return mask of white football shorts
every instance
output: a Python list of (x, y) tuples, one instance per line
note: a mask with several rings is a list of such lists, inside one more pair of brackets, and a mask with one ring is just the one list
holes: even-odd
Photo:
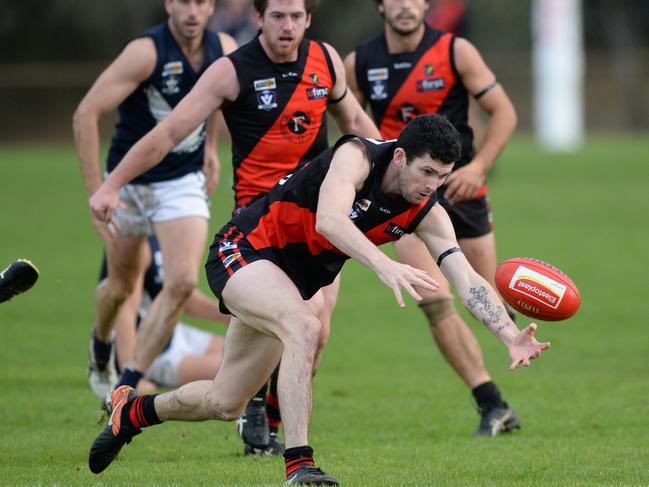
[(121, 188), (119, 192), (120, 200), (125, 204), (126, 208), (117, 207), (115, 216), (123, 235), (153, 235), (151, 223), (172, 220), (189, 216), (198, 216), (209, 220), (209, 199), (204, 189), (205, 177), (202, 171), (197, 171), (172, 180), (147, 184), (128, 184)]
[(177, 379), (179, 368), (183, 359), (188, 356), (200, 356), (204, 355), (214, 335), (208, 332), (183, 323), (178, 323), (175, 327), (169, 347), (160, 354), (154, 361), (144, 376), (144, 378), (157, 384), (162, 387), (178, 387)]

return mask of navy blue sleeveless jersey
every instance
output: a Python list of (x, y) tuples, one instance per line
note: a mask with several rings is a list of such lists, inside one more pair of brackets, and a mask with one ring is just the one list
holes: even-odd
[(453, 52), (455, 38), (452, 34), (427, 27), (421, 42), (414, 51), (395, 54), (389, 54), (384, 32), (356, 47), (355, 72), (358, 86), (365, 96), (370, 105), (374, 119), (384, 139), (397, 138), (401, 131), (410, 120), (421, 114), (436, 113), (445, 116), (461, 134), (462, 146), (462, 155), (453, 169), (461, 167), (471, 161), (475, 153), (473, 146), (473, 133), (468, 123), (468, 110), (469, 104), (468, 93), (456, 69)]
[[(329, 168), (335, 150), (355, 136), (348, 135), (341, 138), (334, 147), (328, 149), (294, 173), (286, 176), (263, 197), (238, 213), (217, 235), (212, 245), (206, 266), (208, 274), (220, 264), (222, 241), (234, 229), (239, 232), (259, 255), (279, 266), (293, 281), (304, 299), (308, 299), (322, 287), (331, 284), (349, 257), (334, 246), (323, 236), (316, 232), (315, 223), (320, 188)], [(370, 172), (361, 189), (357, 192), (349, 216), (357, 228), (372, 242), (377, 245), (397, 240), (406, 233), (412, 233), (437, 201), (435, 193), (414, 206), (402, 198), (385, 194), (381, 189), (382, 178), (392, 159), (396, 143), (392, 141), (385, 142), (358, 137), (367, 149), (371, 165)]]
[[(171, 33), (167, 21), (143, 33), (140, 37), (149, 37), (154, 41), (157, 53), (157, 63), (152, 75), (144, 82), (125, 100), (118, 107), (119, 119), (109, 152), (107, 162), (107, 171), (112, 171), (132, 146), (166, 116), (193, 87), (200, 76), (212, 63), (223, 55), (223, 51), (218, 34), (206, 29), (203, 37), (204, 55), (203, 64), (198, 72), (194, 70)], [(160, 163), (136, 178), (131, 182), (137, 184), (146, 184), (178, 178), (201, 169), (203, 164), (205, 131), (204, 122), (198, 128), (172, 150)]]

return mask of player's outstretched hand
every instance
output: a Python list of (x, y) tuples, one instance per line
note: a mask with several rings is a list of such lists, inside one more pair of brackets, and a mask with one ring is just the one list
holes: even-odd
[(393, 290), (397, 302), (402, 309), (406, 306), (401, 292), (404, 288), (416, 301), (421, 301), (422, 297), (415, 291), (414, 285), (430, 291), (436, 291), (439, 287), (439, 283), (432, 278), (429, 274), (422, 270), (389, 259), (387, 263), (380, 268), (377, 273), (382, 281)]
[(550, 342), (538, 342), (534, 336), (537, 326), (536, 324), (532, 323), (518, 333), (508, 347), (510, 358), (513, 360), (509, 370), (515, 370), (521, 364), (529, 368), (530, 361), (539, 357), (542, 351), (550, 348)]

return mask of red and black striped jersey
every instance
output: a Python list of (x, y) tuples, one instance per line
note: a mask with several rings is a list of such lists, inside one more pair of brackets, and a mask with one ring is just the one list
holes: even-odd
[(275, 63), (268, 58), (257, 37), (228, 56), (235, 68), (241, 91), (235, 101), (224, 104), (223, 113), (232, 138), (232, 160), (234, 168), (234, 182), (235, 202), (237, 206), (243, 206), (259, 195), (266, 192), (284, 176), (323, 151), (328, 146), (326, 116), (327, 99), (335, 83), (335, 74), (332, 62), (325, 46), (320, 43), (306, 39), (299, 45), (297, 62)]
[(415, 51), (395, 54), (389, 54), (385, 36), (383, 33), (367, 41), (356, 48), (355, 72), (358, 85), (370, 104), (373, 116), (383, 137), (387, 139), (397, 138), (407, 122), (419, 115), (429, 113), (444, 114), (460, 133), (462, 140), (462, 156), (455, 166), (455, 170), (472, 160), (475, 153), (473, 146), (473, 133), (468, 124), (468, 110), (469, 104), (468, 93), (462, 82), (455, 65), (453, 53), (453, 45), (455, 38), (452, 34), (426, 27), (423, 39)]
[[(334, 147), (328, 149), (294, 173), (287, 175), (264, 196), (236, 215), (230, 223), (240, 230), (251, 245), (261, 254), (281, 267), (293, 281), (307, 300), (321, 287), (331, 283), (349, 257), (336, 248), (323, 236), (316, 232), (316, 214), (320, 188), (329, 168), (335, 150), (355, 136), (348, 135), (341, 138)], [(366, 147), (372, 164), (370, 172), (361, 189), (356, 193), (349, 217), (371, 242), (377, 245), (397, 240), (405, 233), (412, 233), (423, 218), (436, 202), (435, 194), (416, 205), (406, 202), (403, 198), (385, 194), (381, 189), (382, 178), (393, 157), (396, 142), (359, 138)]]

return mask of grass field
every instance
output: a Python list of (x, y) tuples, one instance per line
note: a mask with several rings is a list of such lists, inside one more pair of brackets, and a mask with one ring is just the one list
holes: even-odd
[[(402, 311), (374, 274), (354, 262), (346, 266), (331, 339), (316, 380), (311, 439), (318, 464), (350, 486), (398, 485), (521, 486), (649, 485), (649, 350), (647, 282), (649, 229), (649, 138), (593, 138), (580, 154), (547, 156), (526, 140), (516, 139), (501, 159), (491, 183), (500, 257), (533, 256), (552, 262), (570, 275), (581, 289), (583, 309), (569, 322), (539, 325), (538, 337), (553, 342), (553, 348), (529, 368), (510, 373), (505, 349), (474, 321), (470, 321), (483, 346), (488, 366), (507, 399), (521, 415), (524, 429), (510, 436), (481, 440), (469, 436), (479, 421), (469, 392), (442, 360), (413, 301)], [(87, 341), (93, 317), (93, 294), (100, 256), (100, 243), (92, 231), (76, 158), (71, 146), (0, 146), (0, 206), (1, 210), (0, 269), (17, 257), (31, 258), (41, 269), (41, 279), (32, 291), (0, 306), (0, 485), (279, 485), (283, 480), (283, 462), (276, 458), (244, 458), (234, 425), (214, 422), (194, 424), (174, 423), (151, 429), (135, 439), (105, 473), (95, 477), (87, 468), (88, 447), (100, 428), (95, 423), (98, 403), (86, 382)], [(213, 202), (213, 230), (224, 221), (230, 209), (229, 172), (225, 166), (219, 190)]]

